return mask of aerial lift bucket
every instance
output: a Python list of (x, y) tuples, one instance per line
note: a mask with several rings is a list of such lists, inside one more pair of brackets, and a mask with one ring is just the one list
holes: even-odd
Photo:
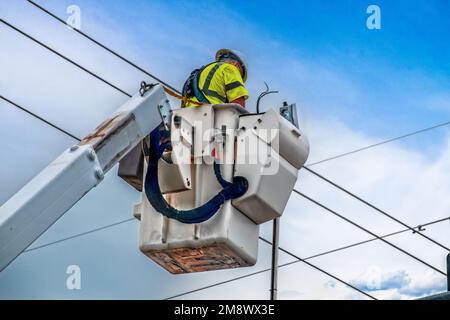
[[(256, 264), (258, 249), (259, 225), (281, 216), (297, 179), (298, 171), (306, 161), (309, 153), (309, 142), (295, 125), (273, 110), (260, 114), (251, 114), (237, 104), (223, 104), (221, 105), (203, 105), (198, 107), (173, 110), (170, 119), (171, 150), (164, 152), (157, 164), (160, 191), (167, 206), (181, 210), (190, 210), (204, 205), (222, 191), (223, 186), (218, 180), (216, 168), (220, 168), (221, 179), (231, 182), (235, 177), (244, 177), (247, 183), (245, 192), (237, 198), (226, 199), (217, 211), (211, 213), (212, 217), (197, 223), (185, 223), (169, 217), (156, 205), (152, 205), (152, 197), (148, 197), (149, 190), (142, 186), (141, 202), (134, 206), (134, 215), (140, 220), (139, 245), (141, 251), (168, 271), (175, 274), (251, 266)], [(142, 173), (142, 181), (146, 181), (149, 157), (145, 157)]]

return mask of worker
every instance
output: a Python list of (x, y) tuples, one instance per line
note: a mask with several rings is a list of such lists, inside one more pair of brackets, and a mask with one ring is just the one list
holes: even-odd
[(182, 102), (182, 107), (195, 107), (200, 104), (212, 104), (235, 103), (245, 107), (245, 100), (248, 99), (248, 92), (244, 84), (247, 78), (248, 73), (246, 60), (241, 52), (234, 50), (226, 49), (222, 49), (216, 52), (215, 61), (199, 69), (194, 70), (186, 81), (183, 88), (183, 97), (188, 99)]

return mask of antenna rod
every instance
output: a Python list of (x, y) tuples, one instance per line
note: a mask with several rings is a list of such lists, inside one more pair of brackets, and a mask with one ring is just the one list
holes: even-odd
[(271, 277), (271, 283), (270, 296), (270, 300), (277, 300), (277, 291), (278, 269), (278, 259), (279, 237), (279, 218), (277, 218), (273, 220), (273, 227), (272, 250), (272, 254)]
[(447, 291), (449, 291), (450, 293), (450, 252), (447, 256)]

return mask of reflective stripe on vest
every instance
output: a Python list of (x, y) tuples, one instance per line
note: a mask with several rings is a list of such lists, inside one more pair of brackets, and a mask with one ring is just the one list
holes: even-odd
[(203, 93), (208, 96), (212, 96), (218, 99), (224, 103), (228, 102), (227, 101), (227, 98), (222, 96), (217, 92), (212, 90), (209, 90), (210, 82), (211, 84), (212, 79), (216, 72), (223, 63), (217, 63), (209, 72), (206, 79), (202, 89)]
[(232, 90), (238, 87), (243, 86), (243, 84), (241, 82), (237, 81), (230, 83), (226, 85), (225, 86), (225, 90), (228, 91)]

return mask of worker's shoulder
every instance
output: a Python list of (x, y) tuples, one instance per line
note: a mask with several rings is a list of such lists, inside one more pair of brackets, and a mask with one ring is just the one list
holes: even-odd
[(202, 67), (201, 71), (202, 75), (207, 75), (211, 73), (212, 72), (214, 72), (214, 74), (219, 74), (222, 72), (229, 72), (232, 70), (234, 70), (229, 66), (233, 67), (235, 67), (234, 66), (228, 63), (222, 62), (213, 62), (209, 64), (203, 67)]
[[(201, 77), (206, 77), (210, 75), (212, 71), (213, 73), (214, 71), (214, 76), (216, 79), (221, 78), (227, 78), (227, 79), (239, 77), (240, 76), (240, 72), (238, 68), (232, 64), (225, 62), (215, 62), (208, 65), (203, 69)], [(218, 66), (215, 70), (213, 69), (217, 66)]]
[(219, 69), (223, 74), (234, 75), (239, 75), (240, 73), (239, 69), (234, 65), (229, 63), (223, 62), (219, 68)]

